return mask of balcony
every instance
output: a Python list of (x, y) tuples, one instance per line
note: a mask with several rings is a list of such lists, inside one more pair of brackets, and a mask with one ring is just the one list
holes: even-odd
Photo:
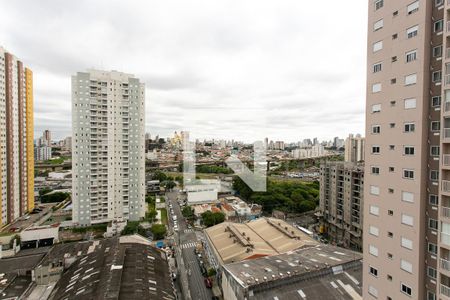
[(443, 284), (441, 284), (440, 287), (440, 293), (445, 296), (450, 298), (450, 287), (447, 286)]
[(450, 207), (442, 207), (441, 209), (441, 213), (443, 217), (450, 218)]
[(443, 232), (442, 231), (440, 235), (441, 237), (441, 243), (446, 244), (444, 245), (450, 246), (450, 234), (448, 234)]
[(442, 258), (440, 260), (440, 267), (445, 270), (448, 271), (450, 271), (450, 261), (446, 259)]

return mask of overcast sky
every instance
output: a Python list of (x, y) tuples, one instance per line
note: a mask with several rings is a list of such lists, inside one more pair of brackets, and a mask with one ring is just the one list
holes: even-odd
[(21, 59), (34, 72), (35, 114), (36, 136), (41, 135), (42, 129), (51, 129), (56, 140), (71, 134), (71, 106), (70, 75), (91, 68), (121, 71), (134, 74), (146, 83), (146, 130), (153, 135), (170, 136), (174, 131), (189, 130), (194, 137), (221, 138), (251, 141), (267, 137), (274, 140), (296, 141), (316, 137), (327, 139), (364, 131), (367, 1), (358, 0), (290, 1), (232, 1), (105, 1), (20, 1), (2, 1), (0, 12), (0, 44)]

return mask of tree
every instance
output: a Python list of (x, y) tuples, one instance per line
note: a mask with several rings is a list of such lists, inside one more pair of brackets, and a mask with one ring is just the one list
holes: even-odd
[(184, 206), (182, 210), (182, 214), (186, 219), (191, 220), (194, 218), (194, 210), (193, 208), (189, 206)]
[(138, 221), (128, 221), (127, 224), (120, 234), (125, 235), (129, 235), (137, 233), (141, 235), (145, 236), (145, 230), (140, 225)]
[(176, 183), (174, 181), (170, 180), (171, 181), (167, 181), (165, 184), (165, 188), (168, 190), (169, 190), (173, 189), (176, 185)]
[(145, 215), (145, 219), (151, 222), (153, 222), (155, 219), (157, 215), (157, 211), (154, 209), (150, 209)]
[(70, 195), (69, 193), (61, 192), (55, 192), (55, 193), (44, 195), (40, 197), (41, 199), (41, 203), (50, 203), (61, 202), (68, 198)]
[(152, 230), (151, 231), (153, 235), (155, 240), (163, 239), (166, 233), (166, 229), (165, 225), (161, 224), (153, 224), (150, 230)]
[(164, 173), (160, 171), (156, 171), (153, 175), (153, 179), (158, 180), (161, 182), (166, 181), (167, 179), (167, 175)]
[(53, 191), (53, 190), (47, 187), (42, 188), (44, 189), (39, 190), (39, 195), (40, 197), (44, 195)]
[(216, 271), (214, 268), (209, 268), (207, 272), (208, 277), (210, 277), (215, 276), (217, 272)]
[(216, 212), (206, 211), (201, 215), (203, 224), (208, 227), (210, 227), (218, 224), (224, 222), (225, 218), (225, 214), (221, 212)]

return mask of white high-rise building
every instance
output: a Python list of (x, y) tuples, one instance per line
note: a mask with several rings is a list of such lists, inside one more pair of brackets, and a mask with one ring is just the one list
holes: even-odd
[(345, 161), (348, 162), (352, 162), (354, 163), (364, 161), (364, 156), (365, 138), (358, 134), (355, 136), (351, 133), (348, 138), (345, 141)]
[(145, 114), (144, 106), (145, 98), (145, 85), (132, 75), (114, 71), (109, 72), (105, 71), (90, 70), (86, 72), (78, 72), (72, 79), (72, 153), (73, 175), (73, 221), (82, 225), (105, 222), (116, 219), (133, 220), (138, 220), (145, 215), (144, 203), (145, 193)]

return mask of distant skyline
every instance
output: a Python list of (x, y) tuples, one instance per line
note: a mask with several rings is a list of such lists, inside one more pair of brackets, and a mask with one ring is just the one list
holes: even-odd
[(364, 133), (365, 84), (366, 70), (366, 27), (356, 24), (367, 24), (367, 2), (358, 0), (339, 2), (328, 0), (318, 3), (295, 1), (230, 1), (224, 2), (202, 1), (126, 1), (89, 1), (63, 2), (54, 0), (34, 1), (4, 1), (0, 13), (0, 44), (28, 65), (34, 71), (35, 111), (35, 137), (39, 137), (44, 129), (51, 129), (55, 141), (71, 134), (71, 75), (91, 68), (120, 71), (133, 74), (146, 83), (146, 131), (153, 135), (172, 136), (174, 131), (190, 130), (192, 138), (216, 138), (241, 140), (247, 142), (264, 138), (293, 141), (316, 137), (320, 140), (329, 140), (336, 136), (343, 138), (350, 133)]

